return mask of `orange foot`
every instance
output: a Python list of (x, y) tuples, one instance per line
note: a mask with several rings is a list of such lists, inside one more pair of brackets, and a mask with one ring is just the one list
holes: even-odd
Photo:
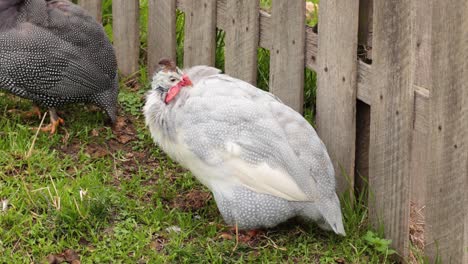
[(55, 120), (54, 121), (52, 117), (51, 119), (51, 123), (48, 125), (42, 128), (41, 127), (41, 131), (46, 132), (50, 132), (51, 135), (55, 134), (59, 125), (63, 125), (64, 124), (64, 120), (61, 118), (59, 117)]

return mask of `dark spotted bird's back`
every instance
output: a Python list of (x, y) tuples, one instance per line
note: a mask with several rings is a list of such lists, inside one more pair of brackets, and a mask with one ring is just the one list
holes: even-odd
[(0, 27), (0, 89), (31, 100), (37, 104), (51, 108), (59, 107), (65, 104), (74, 103), (93, 103), (104, 109), (113, 123), (116, 118), (117, 96), (118, 91), (116, 59), (113, 48), (102, 27), (87, 13), (80, 7), (65, 0), (0, 0), (0, 19), (2, 23)]

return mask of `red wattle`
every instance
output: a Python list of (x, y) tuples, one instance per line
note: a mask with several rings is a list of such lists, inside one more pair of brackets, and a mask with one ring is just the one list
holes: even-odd
[(165, 99), (165, 103), (167, 104), (168, 103), (175, 98), (175, 97), (180, 91), (182, 87), (188, 86), (192, 86), (192, 82), (191, 81), (188, 77), (187, 75), (183, 75), (181, 79), (177, 84), (173, 86), (169, 89)]
[(172, 87), (171, 87), (168, 92), (166, 96), (165, 101), (166, 104), (170, 102), (172, 100), (173, 100), (176, 95), (180, 92), (181, 86), (177, 85), (176, 85)]

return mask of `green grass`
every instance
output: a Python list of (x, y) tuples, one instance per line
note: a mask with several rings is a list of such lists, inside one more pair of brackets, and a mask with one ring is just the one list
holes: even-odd
[[(391, 263), (389, 241), (381, 239), (381, 232), (371, 231), (367, 224), (367, 209), (363, 202), (365, 195), (357, 197), (353, 207), (349, 198), (341, 199), (347, 236), (343, 238), (321, 230), (312, 224), (306, 224), (293, 220), (267, 231), (261, 236), (247, 243), (242, 243), (234, 250), (236, 240), (219, 237), (224, 232), (229, 232), (207, 190), (188, 172), (172, 161), (154, 145), (143, 122), (141, 111), (144, 93), (148, 88), (146, 68), (142, 66), (136, 86), (140, 89), (131, 89), (123, 85), (129, 80), (122, 80), (119, 98), (123, 120), (115, 133), (104, 124), (105, 116), (100, 112), (82, 105), (70, 106), (62, 109), (61, 115), (67, 123), (54, 137), (40, 132), (31, 155), (27, 156), (35, 134), (29, 127), (37, 127), (40, 121), (35, 118), (25, 118), (7, 111), (13, 108), (28, 110), (32, 103), (0, 92), (0, 200), (8, 200), (9, 208), (0, 212), (0, 263), (42, 263), (49, 254), (58, 254), (72, 248), (80, 255), (82, 263), (241, 263), (245, 262), (266, 263)], [(315, 93), (315, 73), (306, 72), (306, 114), (312, 121)], [(259, 88), (268, 89), (269, 54), (267, 50), (259, 49)], [(223, 68), (223, 32), (218, 31), (217, 66)], [(183, 37), (183, 14), (178, 14), (178, 54), (181, 59)], [(110, 1), (106, 0), (104, 4), (106, 31), (110, 32)], [(142, 33), (142, 65), (144, 61), (146, 39)], [(147, 13), (147, 1), (142, 0), (142, 17)]]
[[(29, 102), (4, 94), (0, 94), (0, 169), (0, 199), (9, 199), (9, 210), (0, 213), (0, 263), (40, 262), (49, 254), (60, 253), (69, 248), (78, 252), (84, 263), (101, 263), (106, 262), (139, 263), (239, 263), (244, 261), (269, 262), (308, 262), (333, 263), (343, 260), (347, 263), (374, 263), (391, 262), (386, 255), (390, 252), (385, 242), (369, 240), (369, 230), (366, 223), (366, 208), (359, 201), (353, 210), (348, 200), (343, 201), (343, 209), (348, 236), (344, 238), (320, 230), (315, 226), (293, 221), (267, 231), (264, 235), (249, 244), (241, 243), (234, 252), (235, 241), (219, 238), (222, 232), (228, 231), (229, 227), (224, 224), (212, 199), (205, 201), (207, 190), (197, 182), (191, 174), (166, 157), (152, 142), (139, 113), (132, 114), (135, 107), (141, 107), (141, 94), (123, 87), (120, 99), (130, 102), (123, 105), (122, 114), (131, 119), (134, 135), (131, 142), (124, 144), (118, 143), (119, 137), (103, 124), (104, 117), (101, 113), (80, 105), (65, 108), (61, 114), (67, 122), (65, 128), (69, 136), (62, 130), (53, 137), (40, 133), (30, 158), (26, 157), (35, 133), (28, 128), (39, 125), (39, 120), (23, 118), (18, 115), (7, 113), (6, 109), (16, 108), (27, 110), (30, 106)], [(180, 227), (180, 232), (167, 231), (167, 227)], [(86, 190), (87, 194), (80, 199), (80, 190)], [(371, 238), (379, 238), (375, 233), (371, 233)]]

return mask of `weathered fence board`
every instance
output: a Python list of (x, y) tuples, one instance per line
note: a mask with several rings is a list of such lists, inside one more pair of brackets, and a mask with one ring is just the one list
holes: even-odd
[(359, 0), (350, 0), (346, 1), (321, 1), (319, 14), (320, 32), (318, 40), (318, 66), (319, 70), (317, 88), (317, 113), (316, 122), (319, 135), (325, 144), (334, 164), (337, 181), (337, 190), (341, 193), (350, 188), (354, 188), (355, 143), (356, 137), (356, 107), (357, 75), (357, 44), (358, 38)]
[(102, 18), (102, 0), (79, 0), (78, 3), (81, 6), (86, 10), (99, 22), (101, 22)]
[(149, 0), (148, 29), (148, 70), (151, 75), (153, 73), (157, 64), (161, 58), (168, 58), (175, 61), (176, 57), (176, 49), (177, 45), (176, 36), (176, 0)]
[[(370, 105), (371, 103), (371, 93), (372, 91), (370, 81), (371, 71), (371, 66), (361, 61), (358, 61), (358, 79), (357, 98), (362, 101)], [(306, 26), (306, 34), (305, 47), (306, 51), (305, 66), (315, 71), (318, 71), (317, 62), (318, 38), (318, 34), (312, 31), (312, 27)], [(271, 15), (264, 11), (260, 10), (259, 13), (260, 28), (259, 33), (259, 46), (269, 50), (273, 50), (272, 46), (273, 44), (273, 32)], [(226, 21), (227, 14), (225, 13), (227, 9), (226, 4), (226, 0), (217, 0), (217, 26), (219, 29), (226, 30), (228, 22)], [(187, 13), (190, 9), (186, 6), (189, 0), (179, 0), (177, 3), (177, 8)], [(426, 95), (415, 92), (415, 96), (423, 102), (427, 101)], [(415, 114), (417, 119), (420, 116), (424, 116), (428, 113), (423, 111), (419, 112), (423, 108), (417, 110)]]
[(312, 30), (314, 29), (306, 25), (306, 48), (305, 59), (305, 63), (307, 67), (315, 71), (319, 70), (317, 68), (317, 62), (318, 42), (318, 35)]
[(405, 0), (397, 0), (393, 1), (375, 1), (374, 6), (373, 65), (372, 85), (374, 90), (372, 97), (370, 133), (369, 172), (370, 203), (372, 220), (376, 224), (384, 223), (386, 237), (392, 239), (392, 245), (402, 256), (406, 256), (408, 252), (409, 224), (410, 166), (410, 151), (413, 115), (414, 92), (412, 88), (411, 75), (410, 2)]
[[(465, 2), (463, 20), (464, 38), (462, 41), (465, 43), (464, 48), (464, 58), (465, 56), (463, 73), (464, 79), (462, 80), (463, 86), (463, 100), (462, 104), (463, 108), (462, 113), (463, 113), (462, 124), (465, 125), (461, 127), (461, 131), (464, 136), (463, 141), (464, 139), (465, 163), (465, 175), (468, 175), (468, 110), (468, 45), (465, 44), (468, 43), (468, 3), (466, 0)], [(468, 209), (466, 205), (468, 204), (468, 193), (466, 190), (468, 190), (468, 179), (465, 178), (465, 185), (457, 187), (465, 190), (464, 204), (465, 204), (464, 225), (464, 237), (463, 248), (465, 249), (464, 254), (462, 261), (464, 263), (468, 263), (468, 253), (466, 249), (468, 249)]]
[(185, 14), (185, 29), (184, 52), (184, 67), (188, 67), (201, 64), (208, 65), (214, 65), (215, 61), (216, 37), (216, 0), (188, 0), (184, 2), (188, 11)]
[(129, 75), (139, 71), (139, 65), (138, 63), (140, 46), (139, 35), (139, 0), (113, 0), (112, 6), (113, 18), (113, 40), (118, 64), (120, 72), (124, 75)]
[(272, 48), (270, 52), (270, 84), (269, 82), (270, 91), (276, 95), (286, 104), (298, 112), (302, 113), (303, 105), (304, 81), (304, 75), (305, 15), (305, 2), (302, 0), (292, 0), (288, 1), (272, 1), (272, 12)]
[(225, 29), (226, 33), (225, 44), (225, 72), (232, 76), (246, 81), (256, 86), (257, 70), (257, 50), (259, 42), (259, 1), (243, 0), (227, 0), (227, 20), (232, 22), (227, 24)]
[(467, 139), (468, 123), (467, 115), (468, 111), (468, 84), (467, 48), (468, 38), (468, 4), (463, 0), (451, 0), (442, 2), (434, 1), (432, 6), (431, 73), (432, 88), (430, 100), (429, 131), (431, 145), (429, 162), (430, 170), (427, 178), (426, 211), (426, 251), (432, 263), (439, 257), (442, 263), (468, 263), (468, 239), (467, 235), (468, 223), (467, 193), (468, 181), (468, 143)]
[[(430, 69), (431, 24), (426, 21), (430, 21), (432, 9), (432, 1), (416, 0), (412, 2), (413, 21), (412, 42), (412, 48), (414, 51), (414, 56), (413, 79), (415, 91), (424, 91), (424, 89), (429, 93), (431, 86), (430, 82), (431, 78)], [(423, 207), (425, 203), (425, 183), (427, 174), (429, 173), (428, 168), (429, 141), (427, 129), (428, 125), (426, 119), (418, 115), (415, 119), (412, 143), (411, 166), (411, 199), (419, 207)], [(415, 99), (415, 109), (421, 109), (424, 103), (417, 96)], [(423, 111), (427, 113), (426, 108), (418, 111)]]

